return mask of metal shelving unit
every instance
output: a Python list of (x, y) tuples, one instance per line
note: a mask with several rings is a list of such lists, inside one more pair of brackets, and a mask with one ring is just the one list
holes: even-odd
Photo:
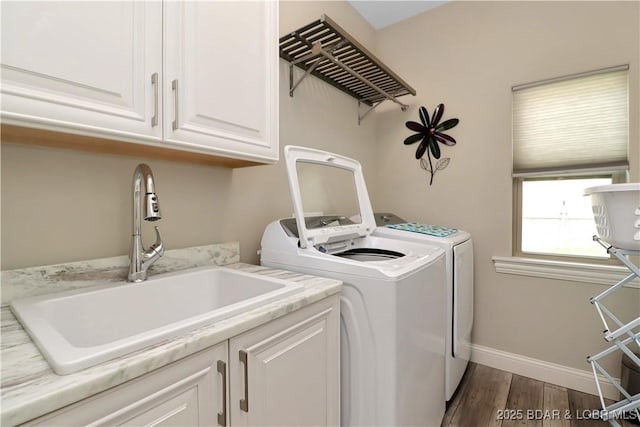
[[(640, 350), (640, 317), (625, 323), (619, 319), (604, 304), (604, 299), (635, 279), (640, 276), (640, 269), (629, 260), (628, 255), (640, 255), (640, 251), (622, 249), (611, 246), (607, 244), (597, 236), (593, 236), (594, 240), (604, 247), (608, 253), (614, 256), (619, 260), (631, 271), (629, 275), (597, 296), (589, 300), (595, 306), (605, 328), (603, 332), (605, 340), (614, 344), (601, 352), (587, 358), (592, 367), (601, 404), (603, 417), (613, 426), (620, 427), (618, 420), (622, 418), (622, 414), (635, 411), (636, 418), (640, 420), (640, 393), (631, 396), (622, 386), (619, 381), (612, 377), (599, 363), (601, 359), (614, 353), (620, 351), (627, 355), (633, 363), (640, 367), (640, 360), (631, 349)], [(621, 393), (621, 400), (610, 405), (606, 405), (601, 388), (599, 373)], [(610, 325), (611, 321), (615, 325), (613, 330)]]
[[(406, 95), (416, 95), (416, 91), (327, 16), (323, 14), (320, 19), (309, 24), (280, 38), (280, 57), (289, 62), (289, 93), (291, 97), (299, 84), (309, 75), (314, 75), (358, 100), (359, 105), (364, 104), (370, 107), (363, 113), (358, 115), (358, 124), (369, 113), (384, 101), (389, 100), (399, 105), (403, 111), (409, 107), (396, 98)], [(305, 72), (298, 80), (294, 81), (294, 69), (295, 65)]]

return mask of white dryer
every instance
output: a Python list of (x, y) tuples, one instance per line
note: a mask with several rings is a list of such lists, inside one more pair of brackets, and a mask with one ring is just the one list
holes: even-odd
[[(448, 229), (444, 227), (434, 227), (426, 231), (418, 226), (418, 230), (408, 231), (402, 228), (411, 228), (412, 224), (391, 213), (374, 213), (377, 225), (374, 235), (378, 236), (431, 245), (435, 245), (445, 250), (447, 283), (447, 302), (445, 374), (445, 389), (446, 401), (450, 400), (457, 388), (468, 365), (471, 353), (471, 335), (473, 323), (473, 291), (474, 287), (473, 268), (473, 247), (471, 235), (467, 231)], [(411, 227), (390, 228), (403, 224)]]
[[(360, 165), (357, 161), (333, 154), (301, 147), (287, 146), (284, 151), (296, 218), (277, 220), (266, 227), (261, 244), (261, 263), (266, 266), (343, 280), (341, 298), (341, 426), (439, 426), (445, 412), (444, 381), (444, 336), (445, 270), (444, 251), (439, 248), (370, 235), (376, 226)], [(303, 183), (302, 188), (311, 188), (314, 194), (301, 194), (300, 174), (313, 179), (313, 174), (298, 169), (301, 164), (348, 172), (346, 186), (354, 185), (357, 195), (357, 215), (350, 211), (342, 215), (332, 213), (305, 217), (302, 202), (318, 197), (317, 186), (328, 181), (324, 179), (309, 186)], [(345, 192), (336, 190), (336, 183), (329, 183), (335, 194)]]

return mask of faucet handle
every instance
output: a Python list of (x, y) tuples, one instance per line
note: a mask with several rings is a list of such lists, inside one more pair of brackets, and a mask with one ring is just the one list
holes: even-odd
[(157, 256), (162, 256), (164, 253), (164, 248), (158, 225), (153, 228), (155, 229), (156, 237), (156, 242), (151, 245), (150, 249), (154, 251), (159, 255)]

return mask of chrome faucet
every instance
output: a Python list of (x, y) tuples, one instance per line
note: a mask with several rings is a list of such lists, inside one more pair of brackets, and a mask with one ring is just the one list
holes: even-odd
[[(149, 249), (145, 250), (143, 244), (141, 233), (141, 224), (143, 205), (143, 195), (144, 197), (144, 219), (148, 221), (158, 221), (161, 217), (158, 198), (154, 191), (154, 180), (152, 172), (148, 165), (144, 164), (139, 164), (134, 171), (132, 191), (133, 195), (132, 218), (133, 216), (132, 239), (130, 254), (130, 267), (128, 277), (128, 282), (140, 282), (146, 280), (147, 271), (151, 265), (159, 259), (164, 253), (164, 248), (157, 225), (155, 228), (156, 236), (156, 242), (151, 245)], [(144, 185), (144, 193), (141, 192)]]

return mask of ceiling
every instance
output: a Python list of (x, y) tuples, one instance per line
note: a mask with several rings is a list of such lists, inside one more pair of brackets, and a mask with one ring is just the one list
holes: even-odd
[(401, 21), (424, 12), (428, 10), (439, 6), (445, 4), (447, 0), (440, 1), (432, 0), (380, 0), (376, 1), (364, 0), (349, 0), (350, 4), (377, 30), (387, 26)]

